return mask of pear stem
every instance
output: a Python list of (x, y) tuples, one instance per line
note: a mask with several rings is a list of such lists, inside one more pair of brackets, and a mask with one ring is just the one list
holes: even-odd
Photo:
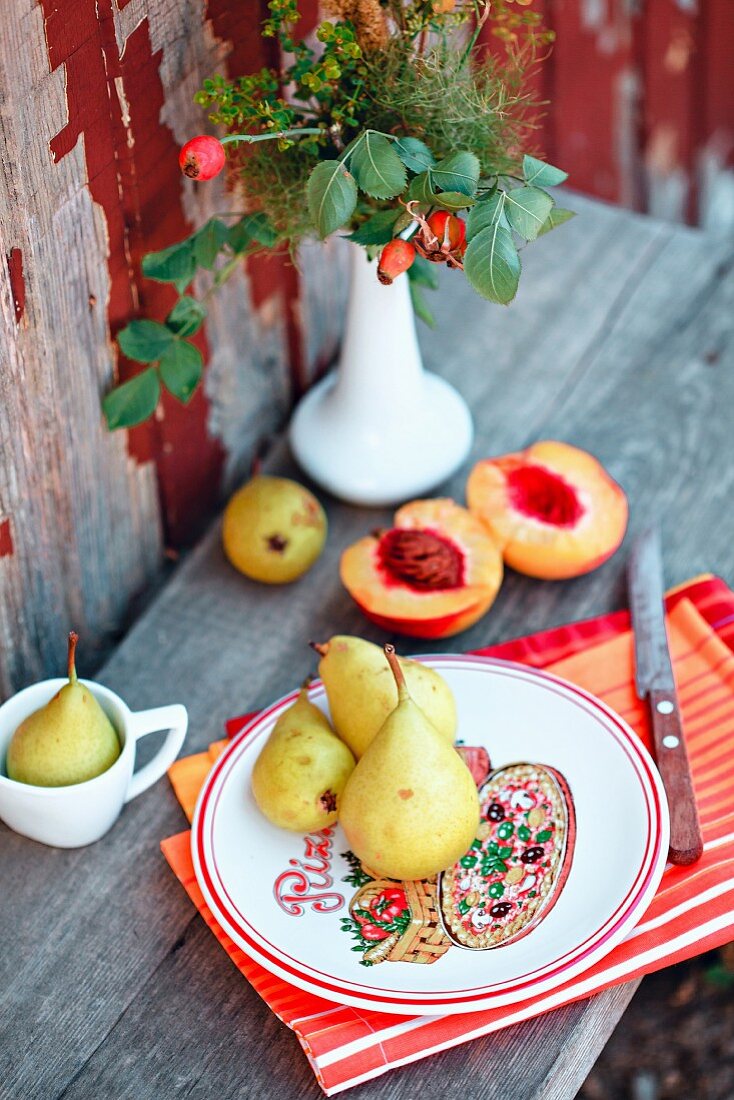
[(79, 635), (72, 631), (68, 634), (68, 658), (67, 669), (69, 682), (73, 684), (77, 682), (77, 675), (75, 665), (75, 653)]
[(388, 643), (384, 647), (384, 652), (396, 682), (399, 700), (410, 697), (407, 687), (403, 670), (393, 645)]
[(324, 657), (326, 656), (329, 650), (328, 644), (322, 644), (309, 641), (309, 645), (319, 656)]

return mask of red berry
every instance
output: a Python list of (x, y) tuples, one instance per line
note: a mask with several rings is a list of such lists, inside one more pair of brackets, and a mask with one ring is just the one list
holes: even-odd
[(179, 163), (183, 174), (190, 178), (205, 181), (213, 178), (220, 173), (225, 163), (225, 151), (221, 142), (214, 137), (206, 135), (200, 135), (188, 141), (182, 148), (179, 155)]
[(438, 239), (441, 245), (448, 244), (450, 251), (460, 250), (465, 246), (466, 238), (466, 228), (463, 220), (445, 211), (441, 210), (435, 212), (427, 219), (430, 229)]
[(396, 277), (409, 269), (414, 261), (415, 257), (415, 248), (411, 243), (400, 238), (394, 238), (384, 247), (380, 256), (378, 267), (378, 280), (385, 285), (390, 285)]

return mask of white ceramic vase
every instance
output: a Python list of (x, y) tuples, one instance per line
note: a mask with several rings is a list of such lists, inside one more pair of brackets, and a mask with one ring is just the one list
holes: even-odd
[(417, 339), (408, 277), (401, 274), (389, 288), (378, 283), (375, 262), (369, 262), (362, 247), (351, 246), (351, 285), (343, 346), (338, 368), (308, 392), (295, 411), (289, 434), (296, 461), (318, 485), (351, 504), (388, 507), (429, 492), (452, 475), (469, 454), (473, 433), (471, 416), (466, 403), (453, 387), (436, 375), (424, 371)]

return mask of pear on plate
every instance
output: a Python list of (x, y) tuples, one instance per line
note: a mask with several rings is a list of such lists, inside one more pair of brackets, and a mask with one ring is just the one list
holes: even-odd
[(408, 880), (428, 878), (449, 867), (467, 851), (476, 836), (480, 813), (477, 788), (469, 770), (457, 752), (437, 730), (409, 694), (402, 666), (392, 646), (386, 645), (384, 650), (397, 686), (398, 703), (357, 764), (346, 785), (341, 800), (339, 820), (354, 854), (372, 871), (389, 878)]
[(336, 736), (323, 712), (308, 699), (308, 686), (304, 685), (297, 700), (280, 715), (254, 765), (252, 776), (252, 790), (258, 806), (264, 815), (274, 824), (294, 831), (313, 832), (333, 824), (337, 819), (340, 800), (345, 784), (355, 765), (354, 757), (348, 747)]
[[(327, 693), (331, 718), (337, 733), (349, 746), (356, 757), (361, 757), (398, 702), (398, 693), (394, 678), (381, 647), (358, 637), (338, 635), (323, 644), (311, 644), (321, 658), (318, 671)], [(449, 744), (453, 744), (457, 727), (456, 705), (450, 688), (438, 672), (421, 662), (404, 658), (399, 658), (409, 692), (415, 702), (426, 714), (433, 725)]]
[(75, 665), (75, 652), (78, 636), (73, 631), (68, 638), (68, 684), (62, 687), (48, 703), (28, 716), (15, 731), (7, 751), (6, 768), (8, 777), (15, 781), (42, 787), (58, 787), (82, 783), (106, 771), (119, 758), (121, 747), (116, 730), (89, 688), (78, 681)]

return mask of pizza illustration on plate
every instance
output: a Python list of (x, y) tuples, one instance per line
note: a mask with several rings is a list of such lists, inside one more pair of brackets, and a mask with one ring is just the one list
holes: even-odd
[(368, 967), (386, 961), (430, 964), (440, 959), (452, 945), (471, 950), (487, 950), (513, 943), (532, 931), (550, 911), (560, 895), (571, 867), (575, 840), (575, 816), (572, 796), (564, 777), (555, 769), (540, 764), (516, 763), (491, 772), (486, 750), (462, 746), (459, 750), (472, 771), (479, 788), (481, 815), (476, 837), (469, 851), (454, 865), (436, 878), (415, 882), (398, 882), (377, 877), (346, 852), (352, 870), (345, 880), (358, 887), (341, 927), (354, 938), (352, 950), (361, 954), (360, 962)]
[(513, 943), (530, 932), (550, 911), (560, 895), (570, 870), (575, 840), (575, 818), (573, 802), (567, 783), (557, 769), (537, 764), (518, 763), (494, 771), (480, 789), (481, 821), (471, 849), (451, 868), (438, 876), (439, 906), (442, 924), (449, 939), (461, 947), (485, 950)]

